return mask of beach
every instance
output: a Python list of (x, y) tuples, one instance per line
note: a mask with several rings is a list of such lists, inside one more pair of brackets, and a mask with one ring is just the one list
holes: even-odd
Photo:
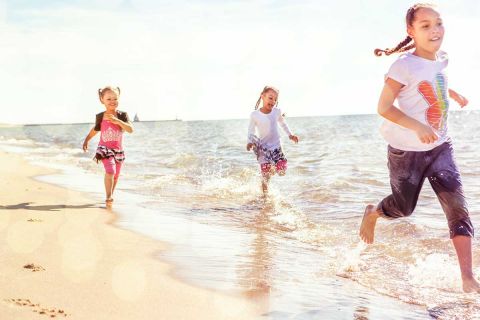
[(0, 175), (3, 187), (0, 196), (0, 258), (0, 316), (1, 320), (16, 319), (38, 319), (55, 318), (78, 319), (256, 319), (260, 314), (262, 308), (243, 297), (224, 294), (186, 284), (172, 275), (172, 266), (154, 258), (157, 253), (168, 248), (167, 244), (135, 233), (111, 226), (116, 218), (115, 212), (105, 209), (102, 203), (88, 198), (86, 194), (35, 180), (36, 176), (55, 173), (52, 169), (31, 165), (21, 156), (6, 152), (0, 152)]
[[(374, 244), (366, 246), (359, 238), (358, 231), (365, 205), (379, 201), (390, 192), (385, 143), (378, 132), (382, 120), (376, 115), (287, 118), (290, 127), (301, 139), (295, 145), (282, 136), (288, 167), (286, 176), (271, 178), (269, 196), (261, 195), (259, 168), (254, 154), (245, 150), (248, 120), (135, 122), (135, 134), (124, 136), (125, 158), (112, 212), (104, 209), (103, 167), (92, 160), (97, 141), (91, 141), (89, 153), (81, 150), (82, 141), (92, 124), (28, 125), (0, 127), (0, 149), (3, 153), (2, 178), (11, 181), (2, 194), (0, 234), (4, 240), (1, 256), (7, 262), (0, 290), (5, 311), (30, 313), (32, 308), (18, 307), (14, 299), (29, 299), (31, 304), (63, 310), (72, 315), (108, 314), (107, 319), (150, 319), (148, 312), (166, 307), (207, 317), (280, 320), (349, 319), (480, 319), (480, 302), (477, 295), (462, 293), (458, 264), (441, 207), (429, 184), (424, 183), (415, 212), (408, 219), (378, 220)], [(480, 191), (477, 150), (474, 143), (480, 136), (476, 127), (480, 113), (463, 110), (449, 115), (449, 126), (473, 225), (477, 230), (480, 219)], [(480, 275), (480, 245), (475, 237), (473, 243), (474, 273)], [(48, 292), (59, 298), (48, 300), (40, 288), (54, 279), (59, 288)], [(185, 292), (160, 298), (169, 282)], [(117, 278), (134, 280), (125, 284), (130, 289), (122, 290)], [(45, 270), (23, 269), (26, 264), (40, 265)], [(99, 290), (119, 304), (106, 302), (107, 298), (91, 290)], [(123, 297), (127, 293), (136, 297), (135, 303)], [(43, 282), (34, 286), (22, 279)], [(176, 315), (169, 316), (165, 310), (165, 319), (178, 319)], [(232, 308), (223, 299), (234, 302)]]

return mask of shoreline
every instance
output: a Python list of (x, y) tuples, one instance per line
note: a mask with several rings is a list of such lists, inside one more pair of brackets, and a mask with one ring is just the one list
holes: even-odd
[(34, 177), (55, 173), (52, 169), (31, 165), (22, 156), (8, 152), (0, 151), (0, 171), (6, 192), (0, 193), (0, 236), (4, 245), (0, 247), (0, 256), (4, 262), (0, 265), (0, 312), (3, 320), (23, 318), (35, 319), (56, 318), (81, 319), (256, 319), (265, 310), (248, 299), (190, 285), (175, 276), (175, 267), (154, 257), (168, 248), (168, 243), (158, 241), (114, 225), (118, 215), (102, 207), (103, 203), (94, 202), (84, 193), (40, 181)]

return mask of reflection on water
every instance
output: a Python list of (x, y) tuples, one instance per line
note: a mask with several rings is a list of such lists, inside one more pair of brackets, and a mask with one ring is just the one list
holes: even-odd
[[(359, 242), (357, 232), (364, 204), (381, 200), (390, 189), (386, 164), (386, 147), (377, 130), (380, 120), (375, 116), (341, 116), (289, 119), (289, 125), (302, 140), (297, 146), (284, 139), (284, 148), (290, 165), (285, 177), (273, 177), (269, 197), (261, 196), (259, 169), (253, 154), (245, 151), (247, 120), (183, 122), (161, 122), (135, 123), (135, 134), (126, 136), (125, 145), (127, 158), (119, 185), (120, 197), (115, 206), (120, 212), (119, 225), (171, 243), (173, 248), (160, 256), (178, 264), (177, 275), (199, 285), (231, 292), (242, 292), (263, 307), (268, 319), (423, 319), (430, 316), (441, 319), (460, 318), (473, 319), (479, 314), (477, 298), (462, 293), (456, 257), (449, 239), (445, 218), (436, 198), (428, 185), (423, 188), (418, 207), (411, 218), (393, 221), (379, 221), (375, 245), (367, 246)], [(50, 181), (102, 193), (101, 175), (103, 169), (91, 161), (92, 154), (84, 154), (79, 147), (90, 125), (62, 125), (0, 128), (0, 146), (8, 151), (26, 153), (32, 160), (67, 170), (75, 179), (49, 177)], [(451, 114), (449, 121), (457, 157), (474, 225), (479, 221), (480, 175), (477, 164), (476, 148), (472, 143), (480, 134), (476, 127), (480, 117), (478, 112), (460, 112)], [(479, 275), (480, 257), (478, 243), (474, 241), (474, 262)]]
[(369, 318), (369, 311), (368, 307), (362, 306), (357, 306), (355, 309), (353, 317), (354, 320), (368, 320)]
[(243, 288), (247, 296), (256, 300), (261, 306), (262, 310), (269, 310), (269, 303), (271, 291), (273, 284), (272, 274), (274, 265), (272, 258), (275, 254), (274, 247), (269, 245), (267, 234), (267, 227), (271, 208), (267, 206), (260, 210), (254, 218), (253, 222), (250, 226), (251, 232), (254, 234), (247, 257), (250, 261), (246, 260), (244, 265), (238, 265), (239, 279), (239, 285)]

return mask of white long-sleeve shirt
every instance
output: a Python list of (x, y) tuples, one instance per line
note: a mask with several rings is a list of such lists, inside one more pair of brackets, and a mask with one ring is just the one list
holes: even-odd
[(253, 142), (251, 138), (252, 135), (255, 135), (255, 130), (257, 130), (257, 136), (259, 139), (262, 146), (268, 149), (277, 148), (281, 146), (279, 130), (277, 129), (279, 124), (287, 135), (293, 135), (292, 134), (284, 118), (280, 109), (275, 107), (268, 115), (258, 110), (253, 111), (250, 116), (250, 122), (248, 130), (248, 142), (251, 143)]

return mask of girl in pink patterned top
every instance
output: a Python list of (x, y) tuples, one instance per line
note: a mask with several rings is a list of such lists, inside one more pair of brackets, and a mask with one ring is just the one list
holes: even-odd
[(118, 100), (120, 93), (120, 88), (108, 87), (98, 90), (99, 98), (101, 102), (107, 110), (96, 115), (96, 120), (95, 125), (90, 131), (83, 143), (83, 149), (86, 153), (88, 149), (88, 141), (100, 131), (101, 135), (95, 156), (96, 161), (102, 161), (106, 172), (104, 180), (106, 195), (106, 205), (110, 207), (113, 201), (112, 197), (116, 186), (120, 172), (122, 164), (125, 158), (122, 144), (123, 134), (123, 130), (129, 133), (133, 133), (133, 127), (126, 112), (118, 111)]

